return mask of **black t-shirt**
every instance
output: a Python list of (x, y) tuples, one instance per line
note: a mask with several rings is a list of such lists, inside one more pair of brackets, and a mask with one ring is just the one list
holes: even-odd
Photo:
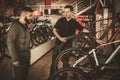
[[(59, 19), (56, 23), (54, 27), (55, 28), (57, 29), (58, 34), (62, 37), (68, 37), (74, 34), (76, 29), (81, 30), (82, 32), (83, 28), (77, 21), (72, 18), (71, 20), (67, 21), (68, 20), (64, 17), (63, 17)], [(56, 44), (59, 45), (60, 45), (61, 41), (60, 42), (57, 38), (56, 40)]]

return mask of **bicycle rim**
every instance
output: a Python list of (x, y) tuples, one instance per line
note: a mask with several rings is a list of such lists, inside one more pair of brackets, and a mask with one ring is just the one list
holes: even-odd
[(55, 75), (54, 73), (50, 80), (88, 80), (89, 79), (90, 80), (89, 76), (84, 72), (81, 70), (77, 68), (69, 67), (65, 68), (63, 68), (59, 70), (56, 72), (55, 71)]

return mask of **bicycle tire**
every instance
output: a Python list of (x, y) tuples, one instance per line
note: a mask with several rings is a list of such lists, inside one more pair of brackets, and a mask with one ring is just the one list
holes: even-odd
[(40, 45), (38, 44), (40, 43), (36, 42), (36, 41), (33, 36), (31, 39), (32, 44), (36, 46)]
[(32, 49), (33, 48), (33, 44), (31, 40), (30, 45), (30, 49)]
[(88, 75), (88, 74), (84, 72), (80, 69), (71, 67), (66, 67), (68, 68), (64, 68), (60, 69), (51, 76), (53, 77), (50, 77), (50, 80), (91, 80)]
[[(73, 66), (74, 62), (85, 55), (87, 55), (86, 52), (81, 49), (77, 48), (79, 49), (74, 48), (71, 48), (67, 49), (61, 52), (57, 57), (55, 61), (54, 67), (55, 71), (56, 71), (61, 68), (64, 67), (69, 66)], [(73, 67), (80, 67), (86, 69), (90, 69), (90, 70), (95, 68), (95, 63), (93, 58), (91, 57), (93, 56), (88, 55), (88, 57), (87, 57), (83, 60), (80, 62), (75, 66)], [(66, 61), (63, 59), (67, 59), (65, 58), (68, 57), (68, 60)]]
[(30, 31), (30, 35), (32, 44), (36, 46), (40, 45), (39, 44), (35, 39), (35, 32), (34, 31)]
[(45, 27), (46, 31), (46, 35), (48, 38), (49, 41), (52, 37), (52, 29), (48, 26)]

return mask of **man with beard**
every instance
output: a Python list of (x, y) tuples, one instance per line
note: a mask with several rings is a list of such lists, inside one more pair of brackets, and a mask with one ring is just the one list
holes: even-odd
[(33, 10), (31, 8), (27, 7), (22, 7), (24, 8), (21, 8), (19, 19), (18, 21), (13, 22), (8, 32), (7, 37), (7, 44), (10, 56), (11, 56), (14, 70), (14, 80), (27, 80), (28, 70), (29, 72), (30, 60), (30, 55), (31, 57), (30, 50), (30, 37), (29, 30), (27, 25), (29, 25), (31, 23), (32, 15)]

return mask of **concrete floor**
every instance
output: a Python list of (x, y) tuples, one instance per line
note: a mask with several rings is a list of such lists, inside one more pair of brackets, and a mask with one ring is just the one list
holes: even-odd
[[(51, 57), (53, 52), (51, 51), (53, 50), (50, 51), (43, 56), (37, 61), (32, 65), (31, 65), (28, 77), (28, 80), (47, 80), (48, 76), (49, 76), (49, 72), (51, 63)], [(0, 63), (0, 80), (11, 80), (11, 75), (12, 77), (11, 73), (12, 74), (11, 68), (10, 65), (11, 67), (10, 60), (8, 59), (4, 59), (4, 61)], [(120, 72), (120, 71), (118, 71), (117, 67), (116, 69), (116, 64), (112, 66), (111, 66), (114, 70), (109, 71), (111, 70), (108, 71), (110, 72), (103, 72), (105, 73), (102, 78), (101, 76), (98, 80), (120, 80), (120, 79), (116, 79), (114, 78), (118, 78), (119, 74), (117, 73)], [(6, 68), (10, 67), (9, 68), (9, 69)], [(113, 77), (114, 76), (116, 77)]]
[(52, 57), (51, 59), (52, 54), (52, 50), (50, 51), (39, 59), (39, 60), (30, 67), (30, 72), (29, 73), (28, 80), (47, 80), (48, 76), (49, 78), (49, 73), (51, 62)]

